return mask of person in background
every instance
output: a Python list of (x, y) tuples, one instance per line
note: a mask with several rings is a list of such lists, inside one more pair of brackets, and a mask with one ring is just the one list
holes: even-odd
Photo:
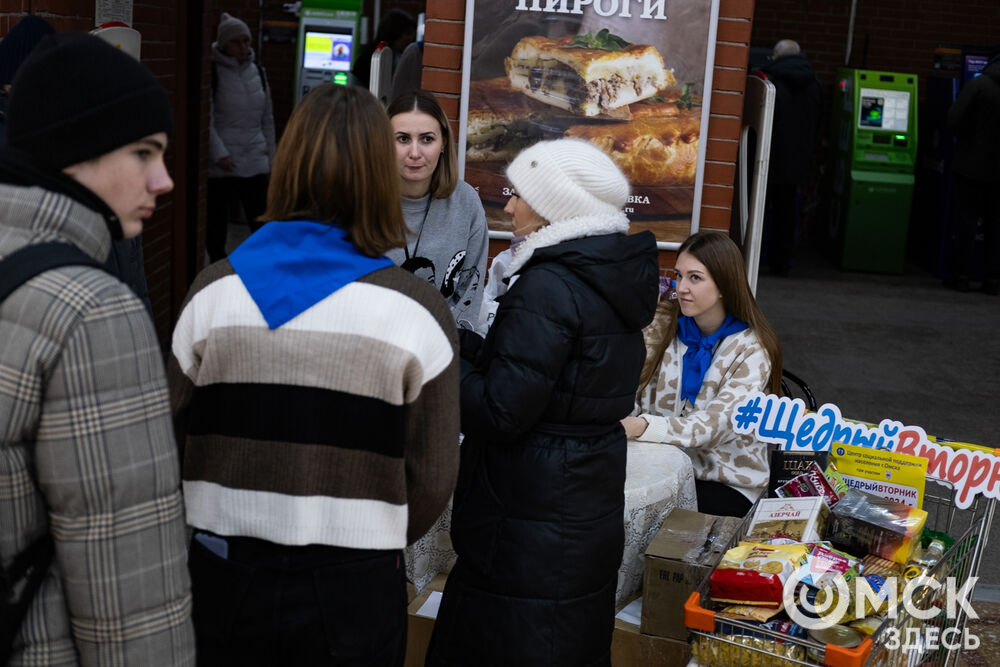
[(380, 103), (365, 89), (324, 84), (311, 90), (295, 108), (278, 148), (269, 190), (265, 224), (223, 261), (208, 267), (196, 278), (180, 314), (174, 334), (169, 368), (176, 432), (183, 447), (183, 484), (189, 524), (195, 531), (189, 554), (200, 665), (403, 665), (406, 641), (406, 585), (402, 549), (422, 536), (445, 509), (457, 476), (459, 424), (457, 332), (447, 306), (435, 288), (396, 266), (382, 254), (405, 241), (390, 123)]
[(768, 174), (767, 202), (770, 208), (769, 229), (764, 230), (768, 243), (769, 263), (776, 275), (787, 276), (794, 260), (799, 204), (803, 186), (808, 183), (818, 133), (822, 102), (822, 88), (809, 62), (801, 53), (799, 45), (794, 41), (786, 39), (778, 42), (773, 49), (773, 60), (762, 69), (776, 89)]
[(628, 235), (629, 222), (622, 210), (630, 193), (627, 179), (609, 157), (587, 141), (566, 139), (538, 143), (520, 153), (506, 170), (514, 192), (505, 210), (512, 215), (515, 235), (526, 237), (515, 251), (505, 277), (520, 276), (503, 298), (485, 341), (463, 330), (461, 386), (463, 445), (450, 531), (458, 559), (448, 578), (427, 657), (427, 665), (609, 665), (618, 569), (622, 559), (626, 439), (619, 422), (631, 409), (644, 354), (641, 330), (652, 319), (657, 303), (657, 248), (649, 231)]
[(264, 211), (272, 158), (275, 150), (275, 133), (271, 97), (264, 70), (256, 63), (249, 28), (245, 22), (223, 11), (220, 19), (217, 38), (211, 49), (212, 79), (209, 143), (211, 161), (208, 172), (206, 248), (211, 262), (224, 258), (231, 205), (235, 197), (242, 205), (245, 217), (252, 231), (260, 226), (258, 218)]
[(414, 89), (419, 89), (421, 85), (423, 67), (422, 62), (424, 42), (414, 41), (405, 48), (396, 61), (393, 73), (389, 96), (390, 101)]
[(1000, 51), (991, 57), (981, 74), (965, 84), (948, 113), (948, 128), (957, 137), (953, 164), (955, 185), (953, 193), (955, 229), (952, 248), (952, 276), (945, 281), (947, 287), (963, 292), (970, 291), (970, 275), (977, 259), (976, 237), (978, 218), (983, 219), (984, 249), (982, 254), (984, 278), (982, 286), (983, 291), (991, 295), (1000, 295), (1000, 203), (995, 192), (1000, 184)]
[(28, 15), (19, 21), (0, 41), (0, 147), (5, 143), (5, 121), (7, 101), (11, 88), (11, 84), (18, 69), (34, 48), (43, 37), (54, 32), (52, 26), (42, 18), (34, 15)]
[(394, 72), (401, 53), (416, 39), (417, 23), (413, 16), (401, 10), (393, 9), (387, 13), (378, 25), (374, 39), (364, 46), (358, 53), (352, 72), (356, 80), (356, 84), (366, 88), (370, 88), (371, 62), (372, 57), (379, 44), (384, 42), (393, 52), (393, 68)]
[(403, 211), (408, 231), (405, 245), (387, 252), (387, 256), (398, 264), (432, 283), (448, 301), (455, 320), (461, 328), (476, 329), (479, 321), (488, 249), (488, 234), (484, 209), (476, 191), (458, 177), (458, 163), (454, 138), (443, 110), (431, 93), (417, 89), (393, 100), (388, 109), (394, 133)]
[[(157, 198), (174, 187), (163, 160), (172, 123), (168, 95), (145, 66), (95, 36), (61, 33), (44, 38), (17, 72), (8, 110), (7, 145), (0, 153), (0, 258), (52, 240), (70, 244), (94, 265), (68, 265), (41, 273), (14, 290), (0, 306), (0, 440), (0, 555), (5, 573), (30, 544), (34, 553), (55, 555), (34, 562), (44, 577), (14, 638), (10, 665), (195, 665), (178, 454), (169, 415), (169, 399), (160, 348), (147, 311), (128, 287), (101, 268), (115, 239), (136, 237), (155, 208)], [(5, 631), (13, 620), (4, 615)]]
[(689, 237), (679, 248), (675, 272), (677, 300), (661, 300), (654, 323), (645, 331), (647, 354), (634, 413), (622, 421), (629, 439), (675, 445), (683, 448), (693, 461), (699, 512), (724, 516), (744, 516), (767, 483), (769, 472), (766, 445), (752, 436), (735, 434), (729, 421), (735, 407), (755, 391), (780, 394), (782, 359), (777, 336), (757, 305), (748, 285), (742, 253), (726, 234), (702, 231)]

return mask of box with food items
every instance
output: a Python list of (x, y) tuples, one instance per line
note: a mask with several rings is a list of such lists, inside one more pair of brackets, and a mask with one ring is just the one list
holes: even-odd
[[(776, 496), (787, 490), (785, 497), (759, 499), (732, 544), (685, 606), (685, 624), (692, 633), (693, 664), (704, 666), (823, 664), (838, 667), (921, 664), (932, 656), (926, 646), (922, 661), (891, 648), (888, 638), (921, 624), (900, 602), (909, 581), (925, 575), (940, 581), (954, 571), (971, 576), (992, 513), (977, 510), (967, 531), (955, 540), (939, 530), (952, 527), (952, 490), (928, 483), (925, 499), (950, 511), (932, 512), (848, 487), (838, 480), (835, 464), (821, 470), (817, 461), (807, 461), (795, 470), (800, 473), (774, 488)], [(940, 592), (924, 586), (912, 599), (919, 609), (944, 608)], [(938, 630), (961, 621), (934, 620)], [(793, 493), (788, 483), (798, 479), (803, 482)], [(795, 495), (798, 490), (813, 491), (808, 495)]]

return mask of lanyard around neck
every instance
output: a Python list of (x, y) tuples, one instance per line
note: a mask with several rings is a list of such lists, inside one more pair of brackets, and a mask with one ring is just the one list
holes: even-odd
[[(413, 256), (416, 257), (422, 235), (426, 222), (433, 197), (432, 193), (428, 193), (427, 197), (428, 197), (420, 227), (415, 244), (413, 252)], [(405, 259), (408, 260), (411, 258), (407, 243), (404, 247)]]

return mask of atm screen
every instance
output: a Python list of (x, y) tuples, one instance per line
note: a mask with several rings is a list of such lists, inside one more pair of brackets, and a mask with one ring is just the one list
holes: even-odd
[(963, 84), (969, 80), (979, 76), (988, 63), (988, 56), (984, 54), (967, 53), (964, 57), (963, 70), (963, 76), (962, 80)]
[(344, 32), (315, 32), (307, 29), (305, 33), (305, 44), (303, 62), (303, 67), (308, 69), (349, 71), (351, 66), (351, 57), (353, 36), (347, 28)]
[(905, 91), (883, 90), (862, 88), (860, 92), (860, 104), (858, 122), (858, 127), (862, 129), (877, 129), (904, 132), (909, 131), (908, 122), (910, 93)]

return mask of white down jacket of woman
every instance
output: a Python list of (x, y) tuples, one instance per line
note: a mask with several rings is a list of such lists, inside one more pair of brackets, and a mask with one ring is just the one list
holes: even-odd
[[(220, 51), (217, 44), (212, 44), (211, 54), (216, 74), (215, 89), (211, 97), (210, 148), (211, 163), (208, 173), (209, 178), (231, 176), (244, 178), (270, 172), (275, 146), (274, 122), (270, 92), (262, 80), (252, 50), (250, 60), (242, 63)], [(229, 155), (235, 164), (235, 170), (228, 172), (217, 166), (218, 160)]]

